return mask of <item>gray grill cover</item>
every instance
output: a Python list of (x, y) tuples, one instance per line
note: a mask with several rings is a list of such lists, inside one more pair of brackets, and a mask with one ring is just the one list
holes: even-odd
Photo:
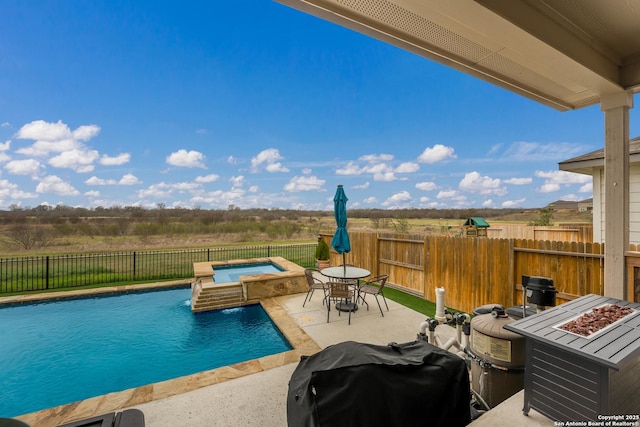
[(290, 380), (287, 401), (287, 418), (289, 427), (366, 426), (442, 426), (451, 427), (467, 425), (470, 421), (470, 394), (469, 375), (464, 360), (457, 356), (423, 341), (383, 346), (348, 341), (328, 347), (315, 355), (302, 357)]

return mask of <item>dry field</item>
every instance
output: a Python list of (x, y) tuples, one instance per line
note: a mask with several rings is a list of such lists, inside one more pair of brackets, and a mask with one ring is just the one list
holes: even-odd
[[(304, 243), (315, 242), (319, 233), (332, 233), (336, 225), (332, 215), (318, 217), (301, 217), (296, 220), (296, 231), (287, 235), (276, 235), (272, 233), (250, 230), (222, 233), (153, 233), (142, 235), (129, 232), (115, 235), (103, 235), (99, 233), (70, 233), (53, 238), (44, 246), (25, 249), (7, 237), (11, 225), (0, 225), (0, 257), (14, 256), (86, 253), (141, 250), (190, 249), (229, 246), (246, 246), (272, 244)], [(456, 230), (463, 223), (465, 219), (454, 219), (404, 218), (400, 217), (375, 220), (364, 218), (349, 218), (349, 230), (357, 230), (379, 232), (406, 232), (410, 234), (444, 234), (449, 226)], [(484, 218), (491, 224), (527, 224), (539, 218), (535, 210), (505, 215), (495, 218)], [(553, 223), (557, 225), (567, 223), (591, 223), (591, 214), (582, 214), (575, 212), (566, 213), (556, 212), (553, 217)], [(284, 218), (280, 222), (292, 221)]]

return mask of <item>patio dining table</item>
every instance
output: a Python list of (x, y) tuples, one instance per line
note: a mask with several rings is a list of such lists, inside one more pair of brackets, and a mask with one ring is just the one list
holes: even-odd
[[(350, 283), (356, 282), (360, 279), (370, 276), (370, 271), (360, 267), (345, 265), (325, 268), (319, 272), (327, 277), (343, 281), (347, 281)], [(356, 303), (350, 300), (345, 301), (336, 304), (336, 308), (341, 311), (356, 311), (358, 308)]]

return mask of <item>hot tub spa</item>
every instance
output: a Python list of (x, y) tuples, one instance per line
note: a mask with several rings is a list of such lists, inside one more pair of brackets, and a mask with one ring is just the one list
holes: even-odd
[[(281, 257), (268, 257), (237, 260), (204, 262), (194, 263), (194, 270), (195, 278), (194, 287), (204, 289), (227, 289), (241, 286), (243, 303), (254, 302), (263, 298), (306, 292), (308, 287), (304, 274), (304, 268)], [(244, 275), (238, 276), (238, 281), (226, 282), (215, 281), (215, 272), (216, 268), (236, 267), (271, 264), (277, 268), (270, 272)]]

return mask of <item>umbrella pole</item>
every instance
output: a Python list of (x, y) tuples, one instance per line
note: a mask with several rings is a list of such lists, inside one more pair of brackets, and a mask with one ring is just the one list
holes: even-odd
[(343, 275), (346, 276), (346, 255), (343, 251), (343, 268), (344, 272)]

